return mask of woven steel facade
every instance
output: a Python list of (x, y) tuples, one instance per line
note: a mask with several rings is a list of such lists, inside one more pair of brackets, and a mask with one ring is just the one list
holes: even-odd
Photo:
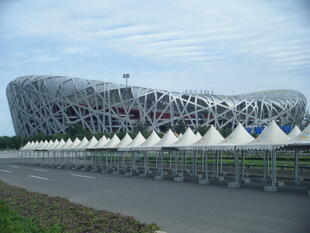
[(306, 107), (306, 99), (302, 93), (290, 90), (272, 90), (232, 96), (180, 93), (163, 90), (131, 86), (122, 85), (106, 82), (59, 76), (24, 76), (16, 79), (7, 86), (7, 95), (16, 135), (29, 136), (40, 134), (63, 133), (69, 125), (79, 123), (92, 132), (117, 132), (123, 130), (131, 131), (136, 121), (141, 121), (153, 129), (163, 129), (174, 125), (181, 121), (194, 128), (212, 124), (219, 129), (227, 127), (234, 128), (239, 121), (246, 127), (252, 127), (266, 125), (272, 118), (280, 125), (300, 125), (303, 119)]

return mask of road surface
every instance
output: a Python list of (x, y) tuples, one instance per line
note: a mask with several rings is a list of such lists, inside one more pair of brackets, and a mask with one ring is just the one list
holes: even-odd
[(306, 190), (298, 191), (281, 191), (277, 193), (265, 193), (262, 187), (249, 187), (237, 189), (229, 189), (224, 185), (200, 185), (192, 183), (178, 183), (171, 181), (156, 181), (149, 178), (128, 177), (113, 175), (108, 175), (97, 173), (34, 167), (15, 164), (13, 159), (0, 159), (0, 179), (10, 184), (16, 185), (31, 190), (55, 196), (61, 196), (67, 198), (71, 201), (99, 209), (103, 209), (135, 217), (144, 222), (150, 223), (155, 222), (165, 231), (172, 233), (196, 233), (200, 232), (235, 233), (247, 232), (252, 233), (266, 232), (271, 233), (301, 233), (310, 232), (310, 197), (305, 194)]

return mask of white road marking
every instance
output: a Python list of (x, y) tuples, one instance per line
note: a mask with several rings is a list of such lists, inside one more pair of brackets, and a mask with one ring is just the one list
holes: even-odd
[(41, 176), (28, 175), (32, 178), (34, 178), (44, 180), (48, 180), (48, 178), (40, 177)]
[(2, 169), (0, 169), (0, 171), (8, 173), (11, 173), (13, 171)]
[(31, 170), (43, 172), (48, 172), (48, 170), (42, 169), (33, 169)]
[(19, 167), (12, 165), (8, 166), (12, 168), (17, 168), (15, 169), (19, 168)]
[(75, 174), (70, 174), (73, 176), (86, 178), (93, 179), (95, 179), (97, 177), (87, 176)]

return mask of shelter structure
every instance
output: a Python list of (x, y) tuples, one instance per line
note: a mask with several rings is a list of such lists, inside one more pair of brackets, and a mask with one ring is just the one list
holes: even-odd
[(119, 138), (115, 133), (114, 135), (109, 142), (108, 142), (102, 147), (101, 148), (97, 147), (96, 149), (113, 149), (119, 142), (120, 144), (120, 140)]
[(140, 132), (136, 135), (136, 137), (132, 140), (131, 144), (130, 142), (127, 146), (122, 147), (117, 150), (121, 151), (129, 151), (133, 148), (137, 147), (144, 143), (146, 139), (143, 136)]
[(59, 144), (59, 143), (58, 139), (55, 139), (52, 144), (46, 147), (45, 150), (47, 150)]
[(294, 126), (294, 127), (288, 135), (290, 138), (294, 138), (298, 136), (301, 132), (301, 131), (297, 125)]
[(85, 136), (80, 143), (73, 148), (71, 149), (75, 151), (80, 151), (84, 150), (85, 146), (90, 142), (88, 140)]
[[(301, 132), (296, 126), (288, 136), (280, 128), (275, 121), (271, 121), (259, 136), (255, 140), (240, 123), (225, 139), (216, 128), (212, 125), (206, 133), (202, 136), (188, 128), (182, 137), (178, 137), (169, 129), (161, 139), (154, 130), (146, 140), (139, 132), (133, 140), (127, 132), (121, 141), (115, 133), (111, 140), (104, 136), (98, 141), (94, 136), (89, 142), (86, 137), (81, 141), (77, 138), (72, 142), (70, 138), (65, 142), (64, 140), (28, 142), (20, 151), (20, 157), (36, 166), (47, 166), (68, 169), (78, 169), (101, 172), (113, 172), (113, 174), (136, 175), (143, 177), (153, 176), (158, 180), (168, 177), (180, 182), (187, 178), (198, 180), (200, 184), (208, 184), (210, 174), (221, 182), (221, 177), (229, 178), (232, 174), (231, 163), (226, 161), (234, 158), (234, 182), (227, 185), (233, 189), (240, 187), (240, 177), (245, 184), (247, 179), (255, 177), (256, 181), (260, 180), (259, 176), (263, 178), (263, 183), (271, 181), (271, 185), (265, 186), (263, 190), (275, 192), (280, 186), (282, 181), (277, 181), (277, 168), (282, 167), (282, 164), (276, 166), (277, 160), (285, 156), (290, 156), (295, 152), (294, 173), (295, 184), (305, 183), (297, 171), (304, 168), (299, 165), (299, 156), (310, 149), (310, 124)], [(245, 175), (245, 157), (255, 156), (255, 160), (263, 158), (263, 163), (251, 164), (246, 163), (247, 175)], [(289, 172), (278, 169), (278, 176), (280, 180), (282, 174), (286, 179)], [(252, 166), (263, 167), (263, 172), (256, 169), (251, 177)], [(224, 165), (225, 173), (223, 171), (222, 155), (226, 157)], [(242, 169), (239, 169), (240, 163), (240, 154), (241, 158)], [(305, 170), (309, 169), (309, 165), (305, 165)], [(286, 166), (293, 167), (290, 163)], [(211, 162), (208, 156), (212, 156)], [(210, 168), (208, 161), (212, 164)]]
[(93, 148), (98, 142), (98, 141), (94, 135), (89, 142), (84, 146), (83, 150), (87, 149), (88, 148)]
[(108, 138), (107, 139), (104, 135), (99, 139), (98, 143), (91, 147), (90, 146), (85, 149), (95, 149), (104, 148), (107, 143), (110, 143), (108, 142), (112, 139)]
[(156, 150), (154, 151), (160, 150), (165, 147), (171, 146), (172, 144), (176, 143), (178, 139), (173, 132), (172, 132), (170, 128), (159, 142), (152, 146), (148, 147), (149, 150)]
[(60, 143), (55, 143), (54, 145), (47, 149), (50, 150), (55, 150), (63, 146), (65, 143), (64, 139), (62, 139), (58, 142)]
[(72, 144), (73, 143), (71, 139), (70, 138), (64, 143), (65, 144), (59, 145), (55, 148), (52, 150), (58, 150), (59, 151), (69, 148)]
[(290, 137), (283, 132), (279, 127), (273, 119), (260, 135), (254, 140), (244, 145), (238, 146), (238, 149), (244, 151), (265, 151), (264, 160), (264, 179), (266, 179), (268, 175), (269, 169), (269, 164), (267, 164), (267, 160), (269, 163), (269, 156), (271, 156), (271, 172), (272, 170), (271, 179), (271, 186), (265, 186), (265, 191), (269, 191), (272, 192), (277, 191), (276, 182), (277, 184), (276, 173), (276, 156), (275, 147), (280, 144), (286, 143), (290, 141)]
[(180, 137), (178, 139), (175, 143), (169, 146), (165, 147), (167, 149), (172, 149), (181, 148), (185, 146), (189, 146), (189, 145), (193, 144), (199, 140), (198, 138), (193, 132), (190, 127), (188, 127), (184, 134)]
[(225, 140), (224, 139), (224, 138), (216, 128), (212, 125), (211, 126), (208, 130), (203, 136), (202, 138), (195, 143), (191, 145), (185, 147), (184, 149), (197, 150), (206, 150), (206, 147), (215, 145)]
[(67, 150), (65, 151), (74, 150), (81, 142), (81, 141), (78, 137), (76, 138), (75, 139), (71, 144), (64, 148), (61, 149), (63, 150)]
[(198, 130), (195, 135), (196, 135), (198, 140), (200, 140), (202, 137), (200, 133), (199, 132)]
[(153, 146), (158, 143), (161, 139), (160, 138), (155, 131), (154, 129), (152, 132), (146, 140), (140, 145), (136, 147), (133, 147), (129, 150), (135, 151), (133, 150), (139, 151), (143, 151), (148, 150), (148, 148)]
[(125, 147), (129, 145), (133, 140), (132, 139), (128, 133), (126, 133), (122, 140), (115, 146), (115, 149)]

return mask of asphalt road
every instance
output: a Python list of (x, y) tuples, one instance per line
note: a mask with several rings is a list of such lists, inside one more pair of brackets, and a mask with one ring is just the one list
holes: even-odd
[(157, 181), (150, 179), (144, 179), (136, 177), (127, 177), (87, 172), (33, 167), (14, 164), (14, 160), (0, 159), (0, 179), (8, 183), (50, 195), (65, 197), (74, 202), (100, 209), (108, 210), (135, 217), (140, 220), (148, 223), (155, 222), (164, 230), (170, 233), (212, 232), (221, 233), (239, 233), (243, 232), (256, 233), (266, 232), (271, 233), (301, 233), (310, 232), (310, 197), (306, 196), (304, 191), (300, 192), (287, 192), (269, 193), (263, 192), (261, 187), (229, 189), (224, 185), (201, 185), (190, 183), (178, 183), (171, 181)]

